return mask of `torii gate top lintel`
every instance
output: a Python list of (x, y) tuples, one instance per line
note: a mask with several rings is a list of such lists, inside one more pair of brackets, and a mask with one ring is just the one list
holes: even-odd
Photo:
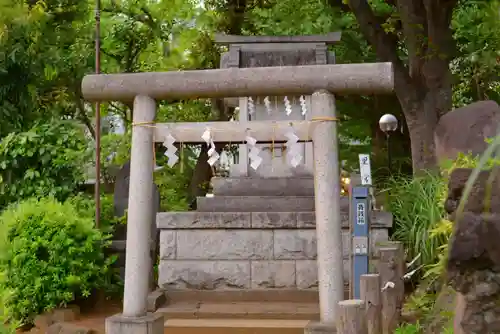
[(84, 98), (90, 101), (131, 101), (138, 95), (148, 96), (157, 100), (170, 99), (215, 98), (296, 94), (311, 94), (315, 91), (323, 89), (332, 93), (353, 94), (391, 93), (394, 88), (394, 79), (392, 63), (367, 63), (359, 64), (318, 65), (220, 69), (120, 74), (97, 74), (84, 76), (82, 83), (82, 93)]

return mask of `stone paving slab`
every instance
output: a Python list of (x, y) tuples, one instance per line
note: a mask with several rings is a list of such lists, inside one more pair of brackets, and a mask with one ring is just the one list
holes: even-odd
[(263, 302), (292, 303), (319, 303), (319, 294), (317, 289), (263, 289), (241, 290), (232, 289), (230, 290), (196, 290), (192, 289), (186, 290), (178, 290), (170, 289), (164, 291), (168, 296), (168, 303), (182, 303), (196, 301), (214, 303), (256, 302), (263, 303)]
[[(197, 289), (201, 290), (270, 289), (312, 289), (317, 288), (318, 284), (316, 260), (293, 260), (295, 267), (288, 268), (289, 261), (277, 261), (282, 263), (278, 266), (269, 265), (256, 268), (256, 265), (264, 264), (253, 261), (243, 260), (161, 260), (159, 266), (159, 286), (167, 290), (174, 289), (184, 290)], [(348, 282), (350, 261), (344, 257), (344, 281)], [(370, 264), (375, 268), (378, 260), (374, 259)], [(260, 271), (252, 273), (252, 267)]]
[(176, 303), (161, 308), (156, 312), (163, 313), (166, 319), (172, 318), (181, 319), (214, 319), (221, 318), (244, 319), (284, 319), (307, 320), (315, 320), (319, 318), (319, 304), (315, 303), (286, 303), (268, 302), (264, 303), (258, 302), (211, 303), (189, 302), (185, 303)]
[(263, 319), (247, 319), (219, 318), (217, 319), (168, 319), (165, 323), (165, 334), (303, 334), (305, 328), (310, 320), (303, 320)]

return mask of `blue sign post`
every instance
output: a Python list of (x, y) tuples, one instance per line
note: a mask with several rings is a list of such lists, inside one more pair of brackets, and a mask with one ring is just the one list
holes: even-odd
[(351, 227), (352, 239), (351, 243), (352, 247), (351, 259), (352, 263), (351, 270), (351, 290), (352, 298), (356, 299), (360, 299), (360, 276), (369, 273), (369, 239), (370, 223), (369, 219), (370, 205), (369, 186), (358, 186), (352, 188), (351, 195)]

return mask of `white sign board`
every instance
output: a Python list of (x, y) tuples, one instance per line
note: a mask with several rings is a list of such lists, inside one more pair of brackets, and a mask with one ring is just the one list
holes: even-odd
[(357, 213), (357, 224), (360, 225), (365, 225), (366, 221), (366, 215), (365, 204), (362, 202), (358, 203), (357, 204), (357, 209), (356, 207)]
[(367, 154), (359, 154), (359, 161), (360, 169), (361, 181), (362, 185), (371, 185), (372, 183), (371, 173), (370, 156)]

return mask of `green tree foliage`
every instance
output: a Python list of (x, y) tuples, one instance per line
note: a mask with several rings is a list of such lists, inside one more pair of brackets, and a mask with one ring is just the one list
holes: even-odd
[(452, 70), (458, 79), (455, 87), (454, 102), (455, 106), (462, 106), (477, 100), (490, 99), (500, 103), (500, 2), (496, 1), (487, 2), (471, 1), (463, 1), (456, 11), (453, 22), (454, 34), (458, 49), (458, 55), (452, 63)]
[(26, 2), (15, 0), (1, 0), (0, 5), (1, 14), (0, 21), (0, 132), (3, 136), (12, 131), (28, 130), (33, 124), (41, 119), (50, 119), (54, 116), (62, 117), (69, 116), (83, 121), (87, 126), (91, 126), (82, 104), (78, 105), (76, 99), (78, 95), (81, 76), (87, 71), (90, 59), (86, 41), (89, 32), (88, 9), (86, 2), (69, 0), (65, 1), (51, 0), (35, 2)]
[[(258, 7), (252, 10), (249, 15), (252, 26), (245, 30), (244, 34), (277, 35), (324, 34), (334, 31), (342, 31), (342, 41), (333, 47), (337, 63), (352, 63), (375, 62), (377, 58), (370, 45), (359, 31), (359, 25), (354, 15), (331, 6), (326, 2), (309, 0), (303, 1), (290, 0), (273, 2), (273, 5), (264, 8)], [(345, 168), (349, 170), (358, 168), (358, 153), (372, 152), (372, 164), (377, 175), (383, 175), (387, 173), (385, 169), (387, 155), (384, 135), (379, 131), (378, 120), (384, 113), (391, 113), (397, 116), (399, 120), (403, 122), (400, 126), (406, 129), (400, 106), (396, 98), (392, 96), (337, 96), (337, 109), (342, 119), (340, 126), (341, 159), (349, 162)], [(407, 169), (407, 160), (409, 149), (409, 140), (408, 135), (406, 131), (393, 134), (392, 140), (395, 141), (393, 157), (404, 157), (395, 163), (394, 170)], [(351, 146), (352, 141), (358, 141), (361, 145)]]
[[(404, 71), (396, 65), (397, 73), (409, 73), (410, 67), (416, 71), (410, 77), (415, 83), (425, 61), (415, 54), (414, 47), (424, 45), (426, 39), (412, 39), (403, 14), (423, 8), (420, 0), (411, 7), (397, 7), (392, 1), (371, 1), (368, 8), (363, 1), (349, 1), (348, 6), (340, 1), (273, 1), (209, 0), (202, 4), (194, 0), (129, 1), (103, 0), (101, 20), (102, 24), (102, 71), (107, 73), (210, 68), (218, 67), (222, 48), (213, 44), (213, 33), (274, 35), (324, 33), (337, 30), (343, 31), (343, 39), (334, 49), (339, 63), (366, 62), (388, 59), (404, 66)], [(79, 85), (83, 74), (93, 72), (94, 60), (93, 3), (70, 0), (49, 0), (34, 2), (14, 0), (0, 0), (0, 137), (12, 132), (27, 131), (36, 124), (55, 118), (62, 118), (83, 124), (93, 134), (93, 107), (82, 99)], [(456, 6), (452, 22), (458, 53), (451, 67), (455, 76), (453, 100), (457, 106), (481, 98), (498, 99), (498, 2), (462, 1)], [(338, 109), (343, 118), (340, 127), (342, 149), (341, 156), (355, 167), (357, 152), (373, 151), (374, 170), (386, 165), (385, 138), (378, 128), (378, 117), (387, 112), (397, 115), (402, 124), (403, 133), (394, 134), (394, 154), (404, 166), (410, 150), (409, 133), (402, 111), (409, 115), (399, 93), (397, 97), (353, 96), (338, 96)], [(232, 110), (225, 108), (215, 101), (196, 100), (192, 101), (161, 101), (157, 121), (188, 121), (227, 120), (232, 114)], [(102, 105), (102, 116), (117, 115), (126, 122), (125, 140), (104, 132), (102, 157), (105, 181), (112, 181), (113, 168), (128, 158), (127, 148), (130, 142), (131, 105), (112, 103)], [(180, 189), (196, 195), (195, 189), (212, 175), (201, 154), (198, 165), (187, 164), (182, 170), (183, 178), (193, 179), (190, 186)], [(397, 48), (391, 43), (375, 43), (371, 31), (384, 40), (396, 41)], [(363, 14), (373, 14), (375, 24), (367, 26)], [(404, 89), (408, 94), (420, 90), (417, 83)], [(355, 147), (348, 144), (353, 139), (363, 144)], [(411, 113), (421, 114), (419, 102)], [(451, 1), (440, 9), (448, 11)], [(423, 138), (412, 142), (424, 144)], [(172, 184), (185, 184), (178, 179)], [(158, 145), (158, 155), (164, 150)], [(187, 145), (184, 150), (193, 152)], [(422, 19), (423, 13), (414, 17)], [(425, 11), (438, 10), (434, 7)]]
[(44, 123), (40, 122), (27, 131), (23, 132), (13, 132), (2, 138), (0, 145), (0, 207), (3, 208), (9, 204), (26, 198), (52, 196), (60, 200), (64, 200), (75, 192), (79, 184), (83, 182), (85, 176), (84, 163), (88, 154), (88, 144), (81, 129), (73, 123), (68, 121), (55, 121)]
[[(360, 100), (350, 97), (345, 107), (339, 103), (339, 110), (349, 119), (357, 120), (358, 126), (345, 126), (343, 130), (350, 135), (363, 133), (374, 140), (372, 144), (377, 144), (374, 119), (378, 119), (381, 113), (390, 112), (398, 115), (403, 111), (400, 120), (405, 119), (409, 126), (403, 125), (412, 138), (412, 156), (415, 169), (434, 167), (433, 129), (440, 116), (451, 109), (452, 91), (454, 87), (453, 100), (459, 105), (475, 100), (488, 98), (498, 100), (498, 18), (499, 8), (498, 1), (425, 1), (421, 0), (377, 1), (356, 0), (344, 1), (270, 1), (265, 8), (257, 8), (252, 11), (252, 27), (247, 29), (247, 33), (279, 35), (284, 34), (323, 33), (340, 29), (344, 35), (341, 44), (334, 47), (339, 62), (392, 61), (395, 71), (397, 100), (383, 106), (375, 100), (364, 97)], [(452, 65), (454, 79), (449, 70), (449, 61), (457, 56)], [(479, 87), (472, 87), (471, 82), (479, 83)], [(456, 42), (458, 53), (453, 50)], [(355, 131), (345, 131), (349, 128)]]

